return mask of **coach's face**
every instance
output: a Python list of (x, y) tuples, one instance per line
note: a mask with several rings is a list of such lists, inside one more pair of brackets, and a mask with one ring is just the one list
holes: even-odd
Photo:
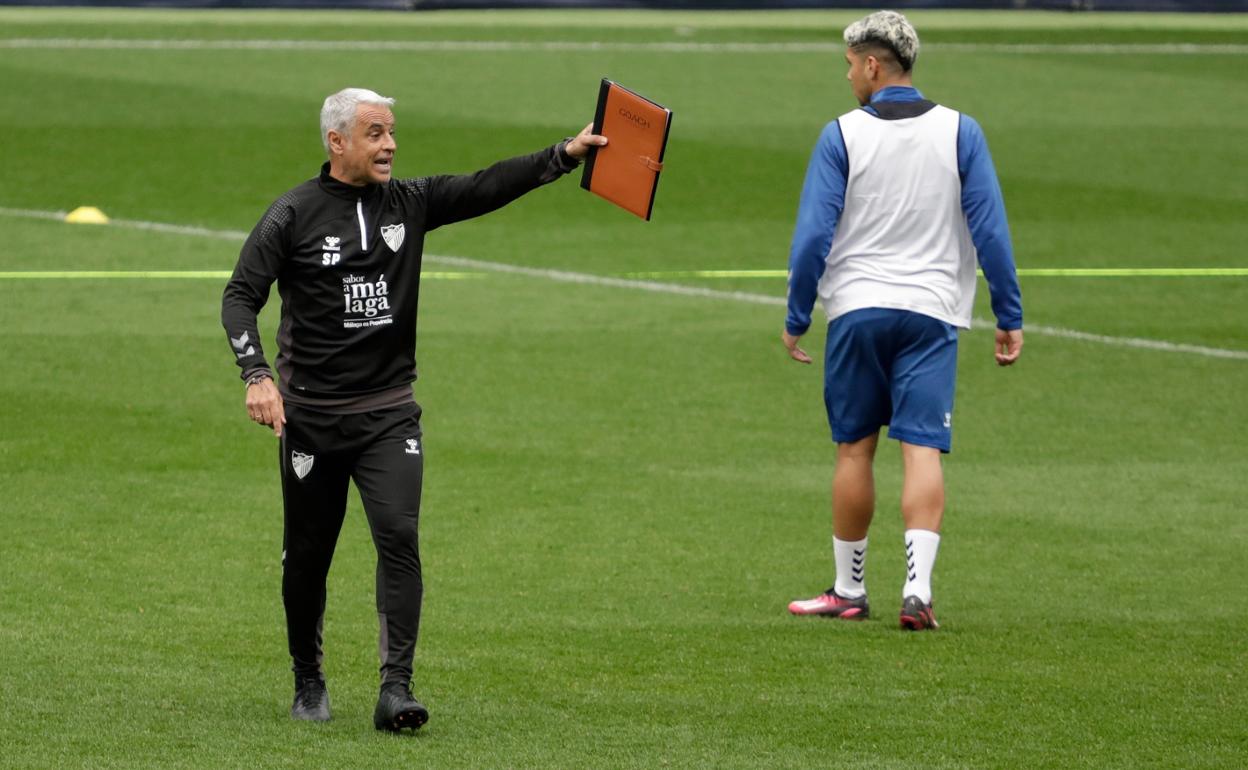
[(873, 91), (871, 64), (878, 66), (873, 57), (857, 53), (847, 48), (845, 56), (848, 67), (846, 78), (850, 83), (855, 97), (863, 107), (868, 104)]
[(394, 137), (395, 119), (390, 109), (382, 105), (360, 104), (357, 108), (356, 120), (351, 133), (341, 144), (341, 157), (344, 180), (351, 184), (362, 185), (369, 183), (383, 184), (389, 182), (394, 154), (397, 147)]

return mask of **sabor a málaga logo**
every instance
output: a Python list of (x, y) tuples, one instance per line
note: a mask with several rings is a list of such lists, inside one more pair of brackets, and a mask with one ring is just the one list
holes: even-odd
[(342, 282), (344, 301), (344, 328), (359, 328), (367, 326), (378, 326), (391, 324), (393, 320), (389, 312), (390, 308), (388, 292), (388, 284), (383, 273), (376, 281), (371, 281), (363, 276), (351, 275), (343, 277)]

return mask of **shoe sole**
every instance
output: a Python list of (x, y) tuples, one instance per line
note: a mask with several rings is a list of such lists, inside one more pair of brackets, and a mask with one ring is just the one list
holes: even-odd
[(916, 616), (906, 615), (900, 616), (900, 625), (903, 630), (915, 631), (932, 630), (936, 630), (939, 626), (935, 619), (929, 616), (920, 615)]
[(392, 720), (375, 725), (378, 729), (396, 733), (406, 728), (410, 728), (414, 731), (419, 729), (428, 721), (429, 715), (428, 711), (424, 709), (411, 709), (397, 714)]
[(326, 695), (325, 709), (323, 715), (307, 710), (297, 710), (293, 706), (290, 713), (291, 719), (297, 721), (305, 721), (319, 723), (329, 722), (332, 718), (331, 708), (329, 702), (328, 695)]
[(856, 608), (851, 609), (838, 612), (802, 612), (790, 610), (790, 614), (804, 617), (808, 616), (847, 620), (852, 621), (859, 621), (868, 619), (869, 615), (867, 611)]

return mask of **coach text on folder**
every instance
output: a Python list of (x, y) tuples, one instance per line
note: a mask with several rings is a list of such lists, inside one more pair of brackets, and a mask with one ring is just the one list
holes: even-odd
[(585, 163), (581, 186), (648, 221), (651, 215), (672, 116), (671, 111), (631, 91), (604, 77), (601, 84), (592, 133), (607, 136), (607, 146), (591, 148)]

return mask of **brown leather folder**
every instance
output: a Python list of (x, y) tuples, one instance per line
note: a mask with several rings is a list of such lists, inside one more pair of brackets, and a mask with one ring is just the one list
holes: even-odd
[(592, 131), (609, 139), (607, 146), (591, 148), (585, 162), (581, 186), (646, 220), (650, 219), (672, 117), (671, 111), (604, 77), (601, 84)]

